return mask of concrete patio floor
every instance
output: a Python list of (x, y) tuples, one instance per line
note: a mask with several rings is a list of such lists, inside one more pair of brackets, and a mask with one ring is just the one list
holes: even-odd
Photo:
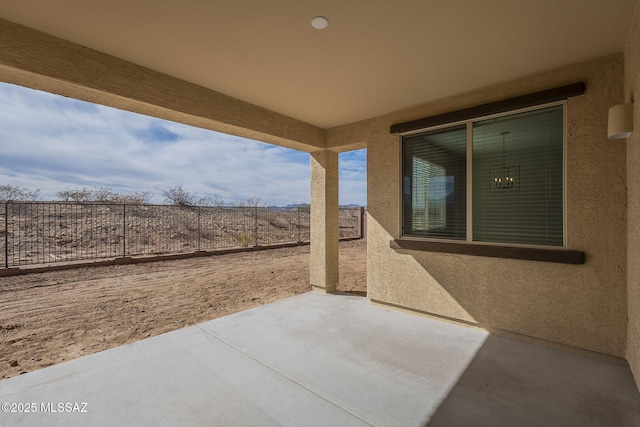
[(349, 295), (331, 295), (312, 292), (16, 377), (0, 381), (0, 403), (29, 404), (32, 413), (0, 412), (0, 426), (116, 425), (129, 426), (575, 426), (640, 426), (640, 397), (627, 364), (492, 334), (479, 330), (373, 306), (367, 299)]

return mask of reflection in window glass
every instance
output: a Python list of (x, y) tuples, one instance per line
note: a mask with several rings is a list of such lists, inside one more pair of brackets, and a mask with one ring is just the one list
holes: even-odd
[(466, 127), (462, 126), (403, 138), (404, 158), (404, 191), (404, 234), (459, 239), (466, 239)]
[(446, 226), (446, 177), (444, 168), (418, 157), (413, 157), (413, 176), (422, 178), (413, 180), (412, 197), (412, 221), (414, 230), (424, 231), (433, 230), (443, 230)]

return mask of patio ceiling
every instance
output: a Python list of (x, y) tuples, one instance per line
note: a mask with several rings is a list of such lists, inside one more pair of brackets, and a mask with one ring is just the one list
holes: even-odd
[[(114, 0), (99, 2), (76, 0), (3, 0), (0, 18), (8, 20), (129, 61), (323, 128), (329, 128), (401, 109), (623, 50), (637, 0), (546, 0), (518, 2), (512, 0), (458, 1), (292, 0), (219, 2), (195, 0)], [(309, 23), (317, 14), (329, 17), (330, 25), (326, 30), (315, 30)]]

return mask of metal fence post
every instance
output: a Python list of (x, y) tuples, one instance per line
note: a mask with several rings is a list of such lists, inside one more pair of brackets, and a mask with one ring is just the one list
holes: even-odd
[(201, 208), (199, 205), (197, 208), (197, 251), (200, 251), (201, 245)]
[(302, 240), (301, 239), (301, 221), (300, 210), (300, 206), (298, 206), (297, 209), (297, 222), (298, 242), (299, 244)]
[(8, 211), (9, 203), (7, 200), (5, 203), (5, 219), (4, 223), (5, 235), (4, 243), (5, 247), (5, 268), (8, 268), (9, 259), (8, 254)]
[(126, 204), (123, 204), (123, 257), (127, 256), (126, 255)]
[(258, 207), (256, 204), (255, 209), (255, 213), (254, 232), (254, 246), (258, 246)]
[(359, 236), (361, 239), (364, 238), (365, 231), (364, 226), (364, 207), (359, 207), (358, 226), (359, 232)]

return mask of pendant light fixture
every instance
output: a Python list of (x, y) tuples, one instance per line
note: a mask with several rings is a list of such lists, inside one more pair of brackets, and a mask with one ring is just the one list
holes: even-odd
[(519, 187), (519, 177), (520, 167), (511, 165), (512, 166), (506, 166), (506, 136), (511, 133), (508, 131), (504, 131), (499, 134), (502, 136), (502, 161), (501, 165), (493, 165), (492, 187), (494, 191), (517, 190)]

